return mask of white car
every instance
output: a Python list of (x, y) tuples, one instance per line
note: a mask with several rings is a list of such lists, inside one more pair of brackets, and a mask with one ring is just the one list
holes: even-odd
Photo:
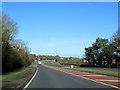
[(37, 61), (39, 62), (37, 63), (41, 65), (43, 63), (41, 61)]

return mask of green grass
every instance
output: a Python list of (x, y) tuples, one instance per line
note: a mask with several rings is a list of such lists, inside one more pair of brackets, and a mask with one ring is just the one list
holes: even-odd
[(51, 62), (51, 63), (56, 65), (60, 65), (60, 63), (56, 62)]
[(48, 61), (42, 60), (42, 63), (46, 63)]
[(101, 70), (91, 69), (79, 68), (73, 68), (65, 67), (66, 69), (70, 69), (74, 70), (83, 71), (94, 73), (97, 73), (101, 74), (114, 76), (118, 77), (118, 73), (120, 73), (120, 70), (119, 72), (115, 71), (111, 71)]
[(19, 74), (30, 69), (31, 68), (33, 67), (31, 65), (25, 68), (20, 69), (19, 71), (7, 73), (7, 74), (0, 76), (0, 80), (4, 80), (14, 77), (14, 76)]

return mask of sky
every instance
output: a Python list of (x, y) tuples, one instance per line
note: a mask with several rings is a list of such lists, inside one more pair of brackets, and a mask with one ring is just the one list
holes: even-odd
[(95, 39), (99, 37), (102, 38), (110, 38), (117, 29), (118, 27), (118, 3), (116, 2), (3, 2), (2, 5), (2, 9), (4, 13), (5, 13), (18, 24), (18, 29), (19, 33), (17, 38), (20, 39), (29, 43), (29, 48), (31, 48), (31, 52), (32, 54), (43, 55), (58, 55), (64, 57), (68, 56), (77, 57), (81, 57), (83, 56), (85, 51), (84, 48), (91, 46), (91, 44), (95, 42)]
[(2, 2), (119, 2), (120, 0), (2, 0)]

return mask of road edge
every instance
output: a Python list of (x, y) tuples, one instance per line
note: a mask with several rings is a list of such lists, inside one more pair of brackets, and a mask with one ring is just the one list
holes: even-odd
[(27, 87), (28, 89), (28, 87), (31, 83), (35, 77), (38, 71), (37, 65), (36, 67), (36, 71), (32, 77), (24, 87), (22, 90), (25, 90)]
[(76, 76), (82, 78), (92, 81), (102, 84), (108, 86), (118, 89), (120, 89), (119, 87), (111, 85), (105, 83), (99, 82), (95, 80), (86, 78), (85, 77), (81, 77), (78, 75), (77, 75), (63, 71), (60, 72), (62, 72)]

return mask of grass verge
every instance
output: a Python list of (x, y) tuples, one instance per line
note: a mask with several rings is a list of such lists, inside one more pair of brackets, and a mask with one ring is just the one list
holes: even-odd
[(93, 73), (95, 73), (107, 75), (118, 77), (119, 75), (117, 74), (120, 74), (120, 71), (116, 72), (118, 71), (110, 71), (102, 70), (90, 69), (78, 68), (74, 68), (64, 67), (65, 69), (69, 69), (74, 70), (83, 71)]
[(29, 66), (25, 68), (23, 68), (15, 72), (11, 72), (4, 75), (0, 76), (0, 80), (4, 80), (14, 77), (16, 75), (21, 74), (21, 73), (26, 71), (30, 69), (31, 67), (32, 69), (32, 65)]

